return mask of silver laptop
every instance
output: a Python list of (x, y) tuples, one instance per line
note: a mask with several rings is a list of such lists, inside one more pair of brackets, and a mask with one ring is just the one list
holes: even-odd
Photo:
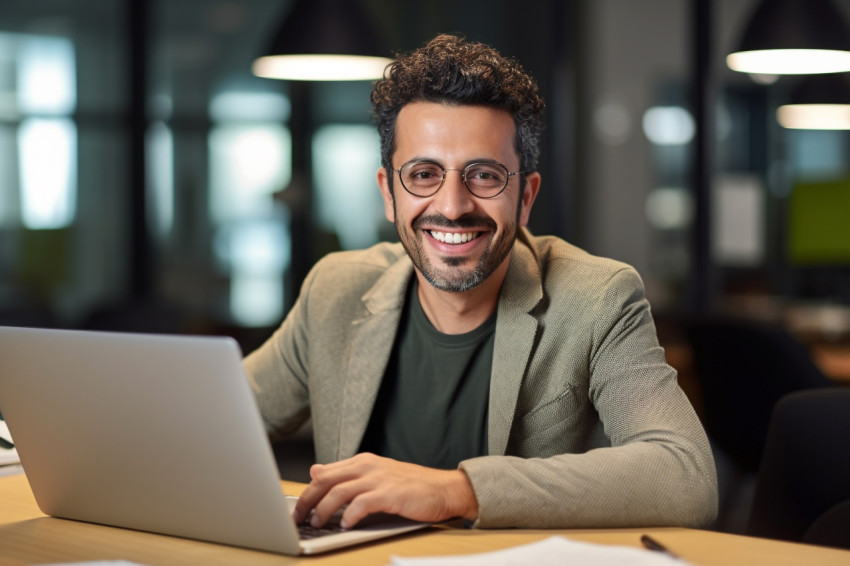
[(395, 517), (368, 518), (370, 524), (346, 531), (301, 536), (279, 482), (278, 470), (250, 386), (243, 369), (239, 347), (232, 338), (148, 335), (0, 327), (0, 410), (7, 423), (38, 506), (47, 515), (287, 554), (314, 554), (427, 526)]

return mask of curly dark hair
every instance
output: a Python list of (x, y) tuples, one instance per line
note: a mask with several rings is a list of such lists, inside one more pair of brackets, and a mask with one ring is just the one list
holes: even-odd
[(392, 155), (395, 149), (395, 125), (400, 109), (409, 103), (423, 101), (450, 104), (479, 105), (504, 110), (512, 115), (516, 127), (515, 148), (520, 158), (520, 170), (527, 172), (534, 171), (537, 165), (544, 104), (535, 82), (517, 61), (503, 56), (487, 45), (468, 41), (462, 37), (442, 33), (422, 47), (399, 57), (386, 68), (383, 79), (378, 81), (371, 95), (371, 99), (380, 137), (382, 165), (389, 171), (392, 167)]

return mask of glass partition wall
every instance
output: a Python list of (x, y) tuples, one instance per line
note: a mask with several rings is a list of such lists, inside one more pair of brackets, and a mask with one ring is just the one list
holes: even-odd
[[(291, 108), (289, 83), (254, 77), (249, 69), (271, 27), (290, 7), (288, 2), (257, 0), (243, 2), (99, 0), (64, 3), (36, 0), (0, 4), (0, 324), (185, 332), (207, 332), (264, 329), (278, 324), (296, 292), (297, 279), (289, 269), (294, 248), (318, 241), (316, 253), (370, 245), (386, 234), (374, 175), (379, 165), (377, 139), (369, 117), (369, 85), (312, 86), (315, 171), (305, 179), (293, 178), (290, 118), (305, 108)], [(143, 169), (135, 167), (133, 119), (143, 122)], [(315, 213), (315, 222), (292, 222), (306, 211)], [(141, 217), (144, 224), (141, 232), (131, 225)], [(131, 88), (143, 88), (143, 96), (131, 96)], [(305, 196), (316, 204), (302, 208)]]
[(125, 118), (127, 99), (126, 46), (122, 34), (123, 9), (119, 2), (107, 0), (81, 4), (72, 10), (55, 9), (57, 3), (33, 2), (6, 2), (0, 9), (0, 211), (0, 320), (10, 323), (50, 325), (82, 320), (94, 304), (120, 290), (124, 283), (126, 255), (122, 225), (127, 204), (127, 193), (118, 188), (125, 182), (128, 155)]

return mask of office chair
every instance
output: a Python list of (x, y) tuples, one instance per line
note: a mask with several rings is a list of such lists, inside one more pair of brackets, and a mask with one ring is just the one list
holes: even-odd
[(777, 401), (786, 394), (803, 389), (826, 387), (835, 385), (816, 366), (804, 345), (799, 342), (782, 326), (757, 321), (727, 318), (703, 318), (690, 321), (686, 324), (686, 330), (693, 352), (693, 360), (703, 399), (703, 423), (712, 442), (728, 456), (742, 472), (752, 474), (757, 473), (772, 412)]
[(772, 418), (756, 489), (747, 534), (758, 536), (846, 548), (850, 549), (850, 390), (837, 386), (831, 389), (799, 392), (784, 397), (777, 405)]

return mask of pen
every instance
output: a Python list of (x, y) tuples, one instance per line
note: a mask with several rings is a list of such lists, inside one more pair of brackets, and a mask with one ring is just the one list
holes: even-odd
[(659, 542), (650, 536), (646, 534), (641, 536), (640, 540), (644, 547), (648, 549), (653, 551), (662, 552), (673, 558), (680, 558), (675, 554), (669, 550), (663, 545)]
[(6, 449), (10, 450), (14, 448), (14, 444), (8, 441), (4, 438), (0, 436), (0, 448)]

